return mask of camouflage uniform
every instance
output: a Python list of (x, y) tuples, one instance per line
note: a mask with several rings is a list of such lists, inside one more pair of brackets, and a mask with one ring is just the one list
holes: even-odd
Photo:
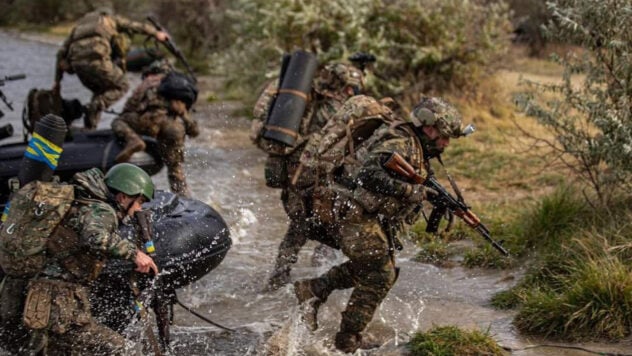
[[(399, 153), (422, 177), (426, 177), (430, 168), (427, 156), (424, 152), (426, 138), (416, 132), (413, 124), (400, 121), (394, 121), (376, 130), (373, 134), (345, 165), (358, 167), (345, 168), (353, 178), (353, 184), (337, 188), (340, 194), (337, 203), (339, 215), (337, 240), (348, 261), (332, 268), (321, 277), (295, 282), (295, 290), (300, 303), (309, 302), (312, 309), (306, 316), (313, 330), (317, 327), (316, 314), (320, 305), (325, 302), (330, 293), (337, 289), (354, 288), (342, 317), (340, 329), (335, 340), (336, 347), (347, 352), (352, 352), (362, 345), (361, 333), (371, 320), (376, 309), (392, 287), (397, 277), (393, 250), (401, 246), (397, 237), (405, 225), (414, 223), (419, 216), (419, 204), (425, 196), (425, 188), (388, 170), (383, 165), (394, 152)], [(351, 106), (350, 112), (361, 110), (357, 107)]]
[[(127, 143), (126, 150), (130, 155), (116, 157), (119, 162), (126, 161), (133, 152), (143, 150), (146, 146), (138, 134), (157, 138), (159, 153), (167, 168), (171, 191), (182, 196), (188, 196), (189, 192), (183, 168), (185, 136), (196, 137), (199, 133), (198, 123), (189, 116), (188, 112), (184, 115), (177, 115), (170, 110), (170, 101), (158, 94), (158, 86), (166, 74), (161, 73), (148, 75), (136, 89), (125, 104), (122, 115), (112, 121), (112, 129), (117, 136), (125, 139)], [(130, 151), (129, 146), (135, 146)]]
[[(129, 41), (128, 35), (140, 33), (150, 36), (155, 36), (157, 32), (153, 25), (132, 21), (117, 15), (111, 15), (106, 11), (94, 11), (85, 15), (73, 29), (70, 35), (64, 42), (57, 55), (55, 82), (60, 83), (64, 71), (77, 75), (83, 85), (93, 92), (93, 96), (86, 108), (85, 119), (85, 127), (89, 129), (96, 129), (100, 116), (100, 112), (107, 108), (119, 99), (127, 92), (129, 85), (125, 75), (124, 61)], [(114, 63), (118, 59), (122, 64)]]
[[(32, 332), (32, 347), (37, 348), (46, 347), (45, 353), (54, 354), (68, 354), (72, 353), (109, 355), (113, 354), (124, 355), (127, 342), (124, 337), (112, 330), (96, 322), (90, 311), (89, 284), (95, 280), (108, 257), (133, 261), (136, 256), (136, 248), (135, 244), (120, 237), (117, 233), (119, 218), (108, 197), (108, 190), (103, 180), (103, 174), (97, 168), (74, 175), (72, 183), (75, 190), (75, 198), (72, 208), (58, 227), (61, 231), (51, 241), (55, 251), (63, 251), (49, 259), (43, 271), (29, 282), (28, 290), (36, 295), (38, 290), (50, 290), (50, 315), (47, 327)], [(25, 293), (5, 288), (2, 292), (2, 306), (15, 306), (14, 315), (11, 320), (3, 314), (3, 321), (21, 322)], [(12, 351), (24, 353), (24, 349)], [(14, 343), (13, 348), (21, 346)]]
[[(326, 66), (314, 80), (311, 98), (299, 128), (299, 136), (294, 147), (288, 147), (262, 137), (264, 124), (273, 98), (276, 94), (277, 88), (276, 82), (269, 83), (260, 96), (253, 111), (254, 117), (251, 138), (256, 145), (269, 155), (266, 164), (266, 176), (278, 176), (274, 179), (279, 183), (273, 187), (282, 188), (281, 197), (284, 208), (290, 220), (288, 229), (279, 247), (274, 269), (267, 287), (275, 289), (289, 282), (290, 266), (297, 261), (299, 251), (309, 238), (331, 245), (332, 240), (328, 238), (327, 231), (313, 215), (312, 207), (316, 176), (308, 170), (297, 173), (302, 152), (311, 137), (323, 127), (349, 97), (344, 91), (346, 85), (362, 87), (363, 76), (360, 70), (350, 65), (337, 63)], [(296, 184), (290, 184), (296, 174)]]

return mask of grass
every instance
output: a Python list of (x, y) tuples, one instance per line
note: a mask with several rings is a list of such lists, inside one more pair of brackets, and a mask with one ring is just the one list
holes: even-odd
[(502, 348), (491, 338), (487, 332), (482, 332), (477, 330), (469, 331), (463, 330), (453, 326), (445, 326), (441, 327), (435, 327), (427, 332), (414, 334), (408, 346), (412, 356), (445, 356), (460, 355), (464, 356), (485, 355), (504, 355)]

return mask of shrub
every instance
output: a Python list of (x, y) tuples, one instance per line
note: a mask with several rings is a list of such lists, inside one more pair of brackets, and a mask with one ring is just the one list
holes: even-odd
[(476, 330), (472, 331), (465, 331), (453, 326), (445, 326), (441, 327), (436, 327), (429, 331), (424, 333), (418, 333), (414, 335), (408, 346), (413, 356), (428, 356), (426, 355), (440, 356), (463, 355), (463, 356), (486, 355), (504, 355), (503, 351), (497, 344), (488, 334)]
[(632, 82), (630, 78), (632, 71), (632, 41), (630, 37), (632, 30), (632, 13), (629, 2), (580, 0), (558, 0), (547, 3), (554, 20), (546, 26), (548, 38), (579, 46), (581, 50), (567, 53), (562, 57), (556, 55), (553, 59), (565, 67), (561, 83), (545, 84), (526, 81), (527, 88), (525, 92), (517, 96), (517, 103), (527, 114), (534, 117), (551, 131), (554, 139), (540, 138), (558, 152), (557, 156), (569, 167), (574, 170), (597, 195), (600, 202), (607, 203), (617, 192), (617, 188), (624, 188), (629, 192), (632, 161), (628, 158), (632, 152)]
[(483, 2), (452, 0), (342, 0), (309, 2), (298, 0), (267, 1), (263, 0), (238, 0), (229, 15), (233, 20), (236, 39), (231, 52), (224, 60), (224, 69), (230, 79), (229, 84), (249, 91), (253, 95), (266, 76), (274, 75), (278, 70), (281, 53), (300, 48), (316, 52), (320, 61), (342, 60), (353, 52), (361, 50), (375, 54), (379, 60), (374, 67), (374, 75), (369, 84), (374, 94), (395, 96), (399, 98), (412, 98), (420, 92), (445, 90), (455, 88), (475, 88), (479, 78), (494, 67), (490, 65), (506, 50), (509, 29), (508, 10), (502, 1), (489, 1)]

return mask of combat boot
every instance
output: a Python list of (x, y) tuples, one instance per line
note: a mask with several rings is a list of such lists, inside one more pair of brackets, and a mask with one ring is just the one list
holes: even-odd
[(123, 150), (116, 156), (115, 160), (119, 163), (128, 161), (132, 155), (136, 152), (145, 150), (146, 146), (145, 142), (141, 138), (136, 135), (127, 137), (126, 144)]
[(268, 280), (267, 285), (265, 286), (263, 291), (266, 293), (275, 291), (282, 287), (290, 282), (290, 272), (289, 268), (279, 269), (274, 271)]
[(361, 333), (348, 333), (338, 332), (335, 337), (335, 347), (339, 350), (346, 353), (354, 353), (358, 349), (370, 349), (379, 348), (381, 344), (374, 342), (370, 342), (363, 340)]
[(303, 319), (310, 330), (314, 331), (318, 329), (318, 323), (317, 318), (319, 307), (323, 304), (324, 300), (320, 298), (313, 292), (310, 280), (301, 280), (294, 283), (294, 291), (299, 303), (303, 309)]

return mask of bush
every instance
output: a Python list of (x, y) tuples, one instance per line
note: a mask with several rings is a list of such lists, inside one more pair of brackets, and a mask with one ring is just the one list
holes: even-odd
[(556, 151), (559, 158), (569, 167), (576, 172), (597, 195), (600, 202), (605, 204), (617, 194), (617, 188), (625, 188), (629, 193), (632, 162), (629, 158), (632, 151), (632, 83), (629, 76), (632, 71), (632, 42), (628, 36), (632, 31), (632, 13), (628, 2), (580, 0), (559, 0), (546, 3), (554, 19), (546, 27), (548, 38), (582, 47), (579, 51), (568, 52), (564, 57), (556, 56), (552, 59), (564, 66), (564, 74), (561, 83), (545, 84), (527, 81), (527, 90), (516, 97), (517, 103), (527, 114), (534, 117), (551, 131), (554, 139), (540, 138)]
[(443, 327), (436, 327), (425, 333), (418, 333), (414, 335), (408, 346), (413, 356), (425, 356), (429, 355), (436, 356), (444, 356), (461, 355), (465, 356), (484, 355), (504, 355), (503, 351), (489, 335), (476, 330), (472, 331), (465, 331), (453, 326), (445, 326)]
[(282, 53), (301, 48), (316, 52), (321, 63), (333, 60), (342, 60), (355, 51), (366, 51), (375, 54), (378, 60), (374, 67), (374, 75), (369, 84), (373, 94), (380, 96), (387, 95), (415, 100), (417, 93), (458, 88), (475, 88), (480, 78), (485, 75), (506, 48), (509, 33), (508, 10), (502, 1), (489, 1), (483, 2), (452, 0), (341, 0), (322, 2), (307, 2), (296, 0), (269, 1), (263, 0), (238, 0), (229, 15), (233, 20), (236, 39), (231, 52), (224, 62), (230, 85), (239, 87), (253, 95), (264, 79), (277, 73)]

